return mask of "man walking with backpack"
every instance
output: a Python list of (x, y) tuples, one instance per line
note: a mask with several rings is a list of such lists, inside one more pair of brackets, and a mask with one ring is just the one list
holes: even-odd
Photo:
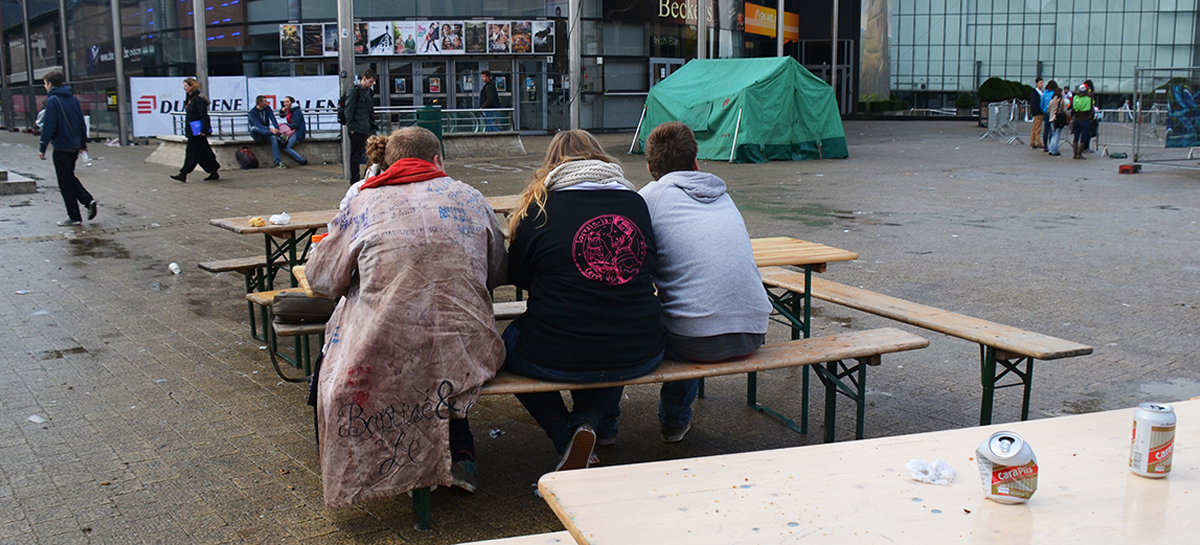
[(58, 184), (68, 215), (68, 219), (57, 222), (57, 226), (81, 226), (82, 220), (79, 204), (86, 205), (88, 212), (87, 220), (93, 220), (97, 213), (97, 203), (74, 173), (78, 155), (87, 151), (86, 133), (87, 129), (79, 101), (73, 94), (71, 88), (65, 84), (65, 75), (56, 70), (48, 73), (43, 77), (45, 87), (48, 92), (39, 149), (39, 159), (46, 160), (45, 151), (48, 145), (52, 143), (54, 148), (52, 156)]
[(377, 80), (376, 72), (368, 67), (361, 75), (358, 83), (347, 90), (346, 94), (342, 98), (342, 105), (339, 111), (339, 123), (345, 125), (349, 132), (351, 175), (350, 184), (356, 183), (360, 178), (360, 166), (365, 155), (367, 139), (378, 131), (378, 127), (374, 115), (373, 99), (371, 91)]

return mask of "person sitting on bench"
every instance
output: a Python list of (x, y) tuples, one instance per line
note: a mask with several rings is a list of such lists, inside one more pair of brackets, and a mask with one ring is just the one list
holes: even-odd
[(474, 443), (466, 417), (478, 399), (480, 386), (494, 376), (504, 361), (505, 348), (497, 332), (489, 290), (505, 282), (507, 259), (502, 230), (488, 202), (476, 189), (443, 173), (440, 142), (427, 128), (408, 127), (391, 134), (386, 152), (392, 167), (363, 183), (360, 193), (330, 221), (328, 236), (318, 243), (305, 271), (314, 293), (344, 297), (327, 324), (322, 366), (315, 380), (321, 466), (325, 503), (332, 509), (371, 499), (397, 496), (413, 489), (439, 485), (475, 490)]
[[(588, 132), (573, 130), (556, 134), (541, 165), (510, 218), (509, 281), (529, 292), (527, 310), (503, 332), (507, 353), (505, 368), (518, 375), (557, 382), (588, 383), (628, 380), (655, 371), (664, 355), (660, 302), (654, 294), (651, 272), (655, 264), (656, 244), (645, 202), (634, 190), (620, 166)], [(568, 411), (559, 391), (515, 395), (548, 435), (562, 458), (555, 470), (581, 469), (593, 464), (592, 450), (597, 440), (615, 437), (623, 387), (572, 390), (573, 410)]]
[[(652, 275), (663, 307), (663, 324), (666, 331), (666, 359), (679, 361), (714, 362), (746, 355), (756, 350), (765, 340), (771, 307), (755, 262), (750, 240), (742, 216), (726, 191), (726, 184), (717, 176), (699, 171), (696, 140), (691, 129), (680, 121), (660, 124), (648, 135), (645, 150), (648, 170), (655, 180), (638, 191), (647, 203), (658, 244), (657, 261)], [(681, 441), (690, 428), (691, 405), (697, 395), (699, 379), (663, 383), (661, 387), (659, 413), (662, 441), (668, 443)], [(720, 248), (719, 256), (714, 257), (713, 248)]]
[(287, 154), (300, 165), (307, 165), (307, 160), (294, 150), (295, 146), (306, 138), (306, 124), (302, 108), (293, 96), (287, 96), (283, 99), (280, 117), (283, 121), (279, 128), (286, 144), (282, 151)]
[(271, 146), (275, 168), (286, 168), (281, 161), (279, 147), (279, 139), (280, 131), (277, 120), (264, 95), (257, 95), (255, 107), (248, 112), (247, 116), (250, 134), (255, 141), (262, 142), (268, 142)]

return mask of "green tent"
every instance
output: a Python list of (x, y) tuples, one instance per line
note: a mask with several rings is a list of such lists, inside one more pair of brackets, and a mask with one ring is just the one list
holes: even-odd
[(635, 138), (634, 148), (642, 151), (649, 133), (661, 123), (678, 120), (690, 126), (696, 134), (699, 159), (762, 163), (772, 160), (799, 160), (849, 157), (845, 137), (834, 93), (830, 85), (812, 74), (791, 57), (692, 60), (651, 89)]

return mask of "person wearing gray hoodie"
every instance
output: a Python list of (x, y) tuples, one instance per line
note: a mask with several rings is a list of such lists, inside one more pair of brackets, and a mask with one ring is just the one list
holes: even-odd
[[(744, 221), (720, 177), (699, 171), (696, 140), (690, 128), (679, 122), (667, 122), (653, 129), (646, 142), (647, 166), (654, 180), (639, 191), (648, 206), (657, 245), (657, 261), (652, 273), (663, 310), (662, 322), (667, 333), (665, 358), (680, 361), (716, 362), (750, 354), (764, 342), (771, 306), (762, 283)], [(691, 406), (698, 392), (698, 379), (664, 383), (661, 389), (659, 413), (663, 442), (680, 442), (690, 428)]]

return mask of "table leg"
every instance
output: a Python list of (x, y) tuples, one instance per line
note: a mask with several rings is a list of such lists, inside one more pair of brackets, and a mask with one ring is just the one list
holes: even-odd
[[(992, 423), (994, 405), (995, 391), (1000, 389), (1021, 386), (1023, 390), (1021, 421), (1028, 420), (1034, 362), (1034, 358), (1014, 355), (985, 345), (981, 345), (981, 378), (983, 389), (980, 418), (981, 425), (988, 425)], [(1001, 379), (1010, 374), (1015, 375), (1018, 380), (1005, 384), (1000, 384)], [(1024, 371), (1020, 368), (1024, 362)]]
[(430, 488), (426, 487), (412, 490), (413, 507), (418, 521), (417, 528), (423, 530), (429, 530), (432, 526), (431, 501)]
[[(767, 295), (775, 311), (785, 318), (791, 330), (791, 339), (810, 338), (811, 308), (811, 266), (805, 266), (805, 289), (803, 295), (789, 291), (777, 296), (768, 290)], [(808, 366), (804, 366), (802, 371), (801, 412), (799, 424), (775, 411), (761, 405), (757, 401), (757, 373), (747, 373), (747, 404), (756, 411), (762, 412), (781, 420), (791, 429), (802, 434), (807, 434), (808, 415), (809, 385), (810, 379)]]

